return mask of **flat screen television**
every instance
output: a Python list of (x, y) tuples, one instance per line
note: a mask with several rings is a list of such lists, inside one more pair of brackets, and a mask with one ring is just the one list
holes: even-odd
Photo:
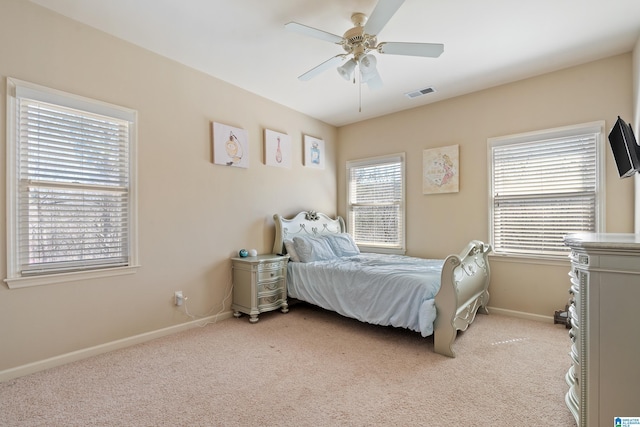
[(629, 177), (640, 171), (640, 148), (634, 135), (632, 127), (618, 116), (618, 118), (608, 137), (620, 177), (623, 178)]

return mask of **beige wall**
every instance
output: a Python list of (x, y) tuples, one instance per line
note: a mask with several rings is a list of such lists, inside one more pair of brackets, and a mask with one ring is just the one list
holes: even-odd
[[(2, 0), (0, 7), (0, 149), (2, 153), (0, 167), (0, 277), (6, 277), (5, 172), (6, 77), (12, 77), (80, 95), (136, 109), (139, 114), (138, 138), (140, 259), (142, 267), (136, 275), (11, 290), (0, 283), (0, 371), (29, 363), (186, 322), (191, 320), (172, 305), (174, 290), (183, 290), (191, 313), (218, 312), (229, 286), (231, 273), (229, 257), (242, 248), (256, 248), (261, 252), (271, 252), (274, 234), (272, 215), (278, 213), (289, 215), (310, 207), (335, 215), (336, 186), (335, 153), (337, 132), (335, 128), (50, 12), (23, 0)], [(249, 169), (231, 168), (212, 164), (210, 124), (212, 120), (247, 129), (250, 142), (250, 165)], [(285, 169), (265, 166), (262, 160), (264, 128), (290, 134), (293, 147), (293, 168)], [(328, 162), (325, 170), (303, 168), (302, 134), (308, 134), (325, 139)]]
[[(632, 117), (632, 68), (631, 53), (607, 59), (482, 91), (380, 118), (342, 127), (338, 134), (338, 213), (345, 215), (346, 192), (344, 162), (349, 160), (398, 152), (407, 152), (407, 249), (409, 255), (439, 258), (460, 251), (471, 238), (488, 241), (487, 138), (601, 120), (605, 120), (608, 130), (618, 115)], [(526, 263), (492, 257), (491, 299), (490, 305), (497, 308), (551, 317), (555, 309), (563, 308), (568, 299), (568, 262), (549, 263)], [(451, 194), (422, 195), (422, 150), (454, 144), (460, 145), (460, 192)], [(607, 146), (606, 177), (606, 227), (609, 232), (633, 232), (633, 181), (619, 180), (611, 153)]]

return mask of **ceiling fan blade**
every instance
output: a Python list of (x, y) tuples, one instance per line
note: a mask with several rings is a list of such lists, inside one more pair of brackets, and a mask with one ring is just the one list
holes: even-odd
[(302, 81), (307, 81), (316, 76), (320, 74), (326, 70), (338, 64), (343, 61), (345, 55), (338, 55), (331, 58), (322, 63), (303, 74), (297, 78)]
[(290, 22), (285, 25), (285, 29), (290, 31), (305, 35), (338, 44), (340, 44), (343, 42), (343, 37), (321, 30), (301, 24), (294, 22)]
[(387, 23), (404, 2), (404, 0), (379, 0), (373, 11), (370, 15), (364, 27), (364, 33), (371, 35), (377, 35)]
[(415, 43), (393, 42), (383, 42), (378, 45), (377, 50), (383, 54), (406, 55), (410, 56), (433, 57), (433, 58), (438, 57), (444, 52), (444, 44), (426, 43)]

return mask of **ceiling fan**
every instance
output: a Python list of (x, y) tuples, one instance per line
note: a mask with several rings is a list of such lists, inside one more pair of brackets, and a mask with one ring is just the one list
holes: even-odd
[(337, 68), (338, 73), (346, 80), (355, 82), (356, 68), (359, 68), (360, 83), (366, 83), (371, 90), (382, 86), (382, 81), (377, 69), (377, 59), (371, 52), (376, 52), (381, 54), (404, 55), (436, 58), (440, 56), (444, 50), (444, 44), (428, 43), (384, 42), (378, 43), (377, 35), (387, 23), (404, 2), (404, 0), (379, 0), (373, 11), (369, 17), (362, 13), (354, 13), (351, 17), (354, 27), (346, 31), (343, 36), (340, 36), (295, 22), (289, 22), (284, 26), (287, 30), (334, 43), (342, 46), (346, 53), (337, 55), (329, 59), (308, 71), (297, 78), (302, 81), (307, 81), (328, 69), (341, 63)]

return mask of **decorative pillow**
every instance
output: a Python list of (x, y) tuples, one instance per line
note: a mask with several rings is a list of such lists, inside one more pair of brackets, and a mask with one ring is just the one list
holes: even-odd
[(333, 251), (338, 257), (342, 257), (353, 256), (360, 254), (360, 250), (349, 233), (341, 233), (337, 234), (327, 234), (323, 235), (323, 239), (327, 240)]
[(291, 240), (285, 240), (284, 243), (285, 248), (287, 253), (290, 257), (289, 260), (293, 262), (300, 262), (300, 260), (295, 250), (293, 241)]
[(337, 257), (325, 239), (318, 237), (293, 237), (293, 247), (301, 262), (305, 263), (307, 262), (327, 260), (335, 258)]

